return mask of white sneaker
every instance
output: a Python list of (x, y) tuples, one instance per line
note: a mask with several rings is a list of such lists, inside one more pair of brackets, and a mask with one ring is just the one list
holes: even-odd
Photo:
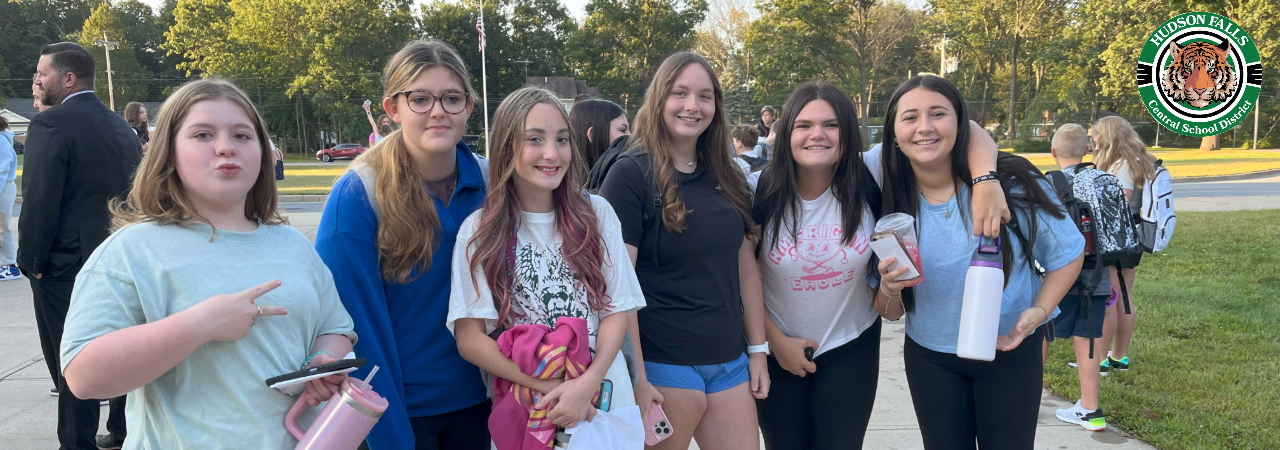
[(1086, 409), (1081, 406), (1081, 402), (1077, 401), (1071, 408), (1056, 410), (1056, 417), (1065, 422), (1078, 425), (1090, 431), (1101, 431), (1106, 429), (1106, 424), (1105, 417), (1101, 409), (1091, 411)]
[(20, 272), (15, 265), (0, 265), (0, 281), (13, 280), (21, 279), (22, 277)]

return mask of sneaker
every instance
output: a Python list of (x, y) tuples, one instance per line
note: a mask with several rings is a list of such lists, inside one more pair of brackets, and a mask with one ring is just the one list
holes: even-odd
[(57, 388), (58, 387), (54, 387), (49, 390), (50, 395), (55, 397), (59, 396), (59, 392)]
[(15, 265), (0, 265), (0, 281), (12, 280), (16, 280), (22, 278), (20, 273)]
[(1118, 360), (1115, 359), (1108, 356), (1108, 358), (1101, 363), (1100, 371), (1100, 375), (1104, 376), (1108, 376), (1111, 371), (1125, 371), (1129, 370), (1129, 359), (1127, 356)]
[(108, 450), (121, 449), (125, 439), (116, 439), (113, 434), (107, 434), (105, 435), (96, 435), (96, 445), (99, 449)]
[(1057, 418), (1065, 422), (1078, 425), (1090, 431), (1101, 431), (1106, 429), (1106, 422), (1104, 414), (1101, 409), (1091, 411), (1084, 409), (1078, 400), (1073, 407), (1065, 409), (1057, 409), (1056, 414)]

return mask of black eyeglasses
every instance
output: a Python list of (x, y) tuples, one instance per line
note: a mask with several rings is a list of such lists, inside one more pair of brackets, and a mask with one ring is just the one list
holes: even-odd
[(459, 114), (466, 110), (468, 96), (465, 92), (452, 91), (444, 93), (438, 97), (424, 90), (414, 90), (396, 92), (396, 95), (402, 95), (406, 96), (409, 109), (415, 113), (424, 114), (430, 112), (438, 100), (441, 106), (446, 113), (453, 114)]

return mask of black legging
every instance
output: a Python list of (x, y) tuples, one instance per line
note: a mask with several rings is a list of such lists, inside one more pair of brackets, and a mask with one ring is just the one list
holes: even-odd
[(815, 357), (817, 371), (802, 378), (782, 369), (775, 356), (768, 356), (768, 367), (771, 383), (768, 399), (758, 401), (758, 417), (767, 450), (861, 449), (875, 399), (878, 379), (881, 321), (878, 317), (875, 322), (856, 339)]
[(907, 336), (904, 352), (906, 375), (925, 448), (930, 450), (995, 449), (1033, 449), (1042, 389), (1043, 370), (1040, 345), (1045, 333), (1043, 325), (1024, 340), (1018, 348), (1008, 352), (997, 352), (996, 358), (990, 362), (963, 359), (953, 354), (937, 352), (923, 347)]

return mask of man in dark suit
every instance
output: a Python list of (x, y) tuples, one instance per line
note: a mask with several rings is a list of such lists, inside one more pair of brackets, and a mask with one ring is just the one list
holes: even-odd
[[(19, 220), (18, 265), (31, 284), (42, 350), (51, 375), (58, 381), (58, 437), (63, 450), (97, 449), (96, 434), (99, 416), (99, 400), (78, 399), (68, 388), (61, 372), (59, 347), (76, 275), (91, 254), (110, 234), (109, 202), (127, 193), (133, 173), (140, 162), (141, 149), (136, 134), (124, 120), (105, 106), (94, 93), (94, 59), (84, 48), (74, 43), (64, 42), (42, 46), (35, 83), (39, 88), (41, 102), (52, 107), (34, 117), (29, 126), (22, 184), (24, 203)], [(121, 413), (116, 427), (123, 441), (123, 402), (119, 402)]]

